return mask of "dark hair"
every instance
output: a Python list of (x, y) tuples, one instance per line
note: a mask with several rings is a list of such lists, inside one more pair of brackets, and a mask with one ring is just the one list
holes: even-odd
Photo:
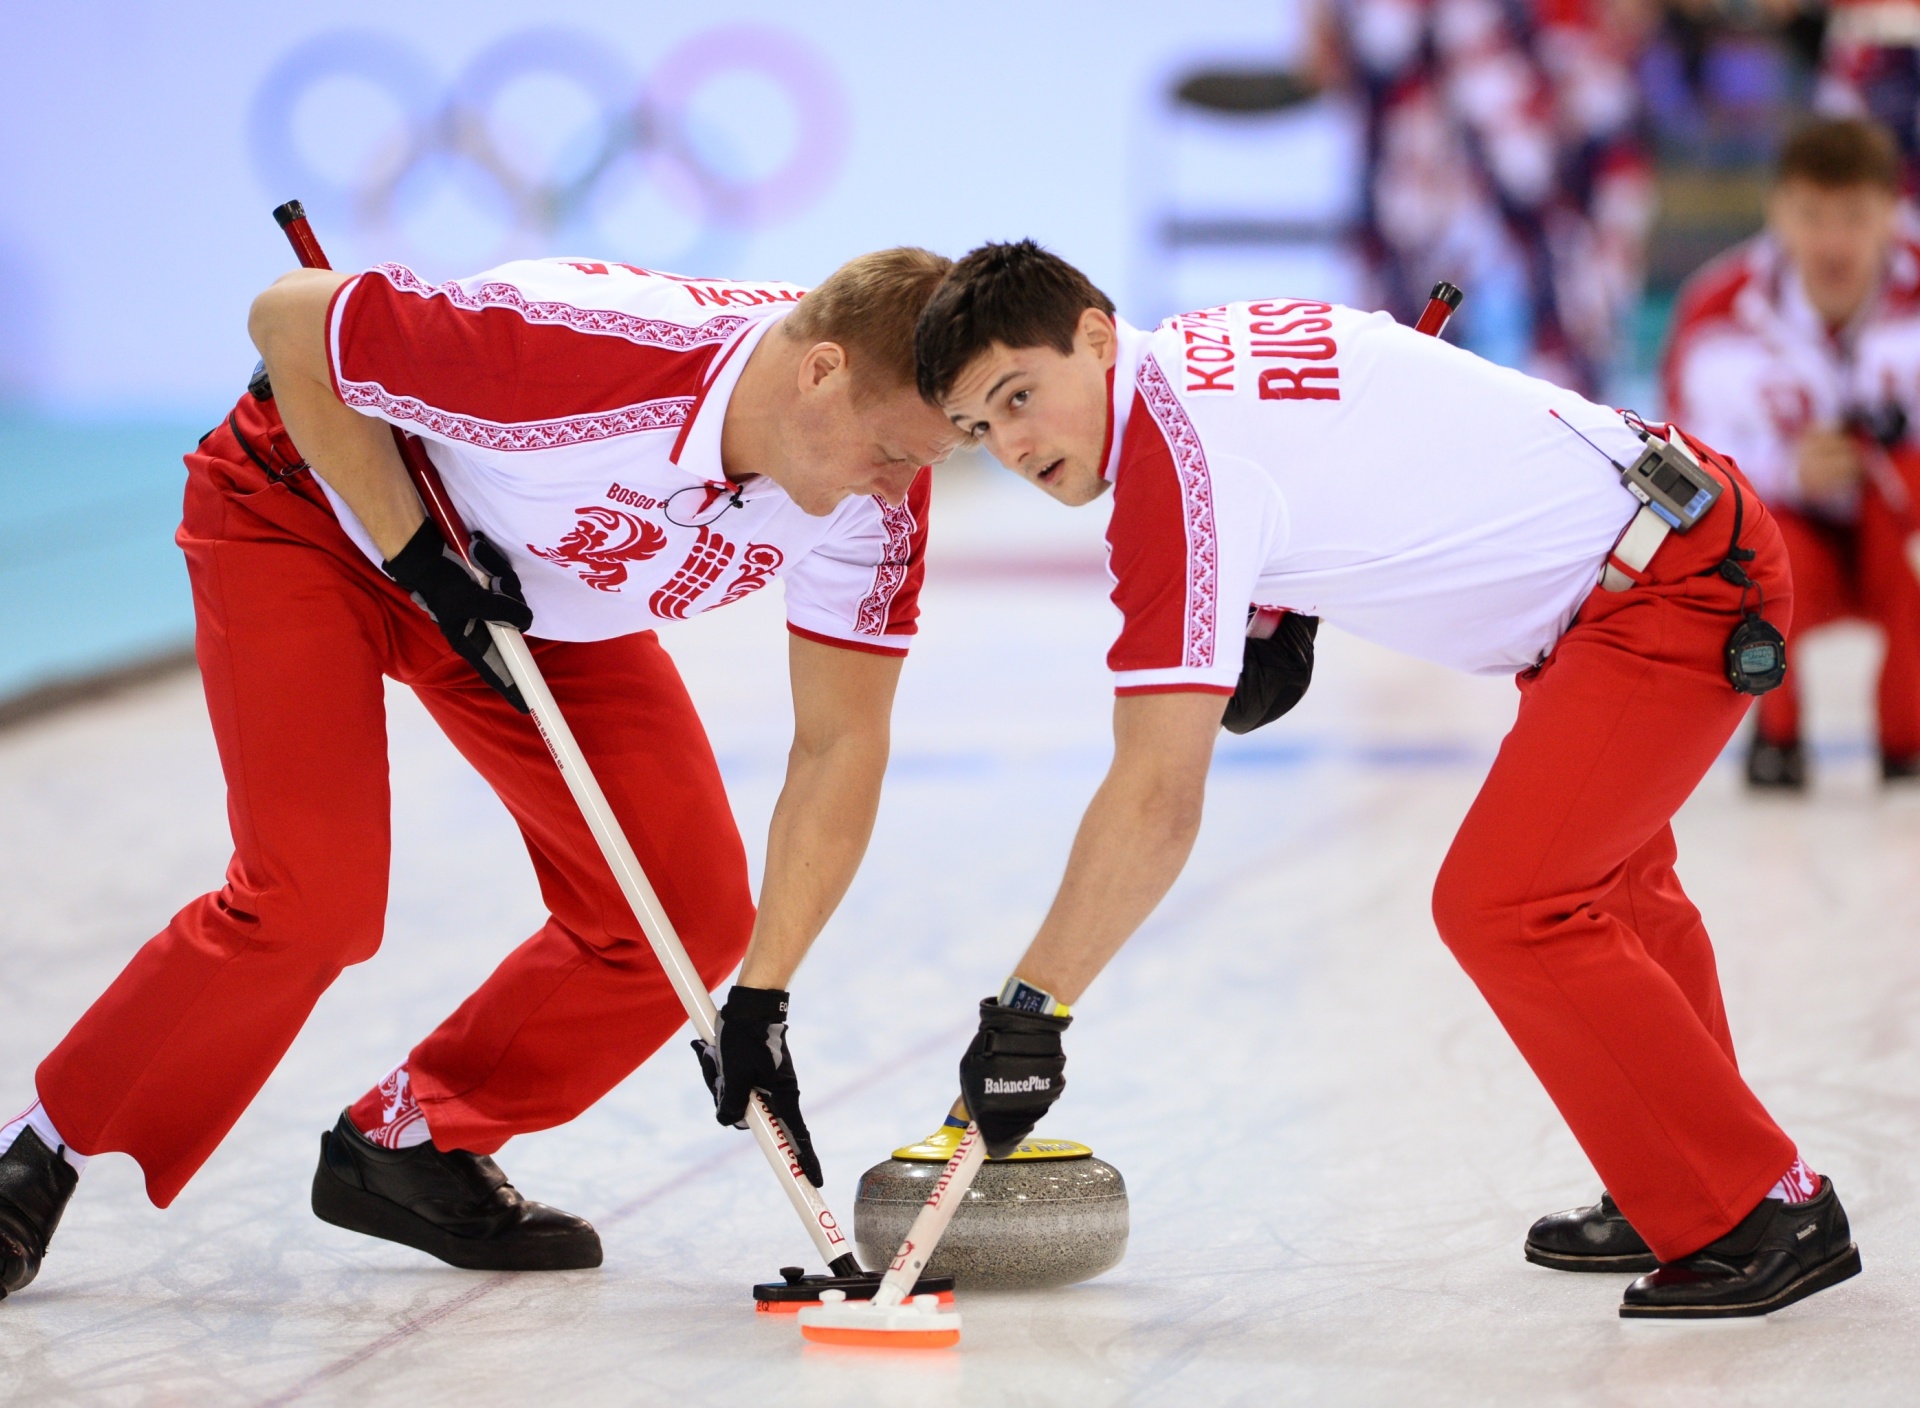
[(851, 351), (856, 390), (881, 395), (915, 383), (914, 336), (918, 314), (952, 266), (952, 261), (918, 247), (898, 247), (857, 256), (804, 295), (784, 324), (787, 334), (808, 342), (836, 341)]
[(1886, 129), (1876, 122), (1861, 118), (1816, 119), (1795, 130), (1784, 144), (1777, 163), (1777, 180), (1783, 182), (1797, 178), (1828, 189), (1869, 184), (1898, 193), (1901, 185), (1901, 163), (1896, 143)]
[(915, 335), (918, 390), (927, 401), (937, 404), (970, 363), (996, 343), (1011, 348), (1047, 346), (1065, 355), (1072, 352), (1079, 319), (1089, 307), (1113, 314), (1115, 304), (1075, 267), (1028, 239), (1012, 243), (988, 243), (974, 250), (953, 265), (921, 313)]

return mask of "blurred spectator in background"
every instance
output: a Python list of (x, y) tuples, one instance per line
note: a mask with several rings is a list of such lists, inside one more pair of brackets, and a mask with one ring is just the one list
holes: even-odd
[(1460, 320), (1460, 338), (1483, 355), (1591, 394), (1597, 391), (1641, 291), (1646, 238), (1654, 217), (1653, 187), (1632, 63), (1655, 15), (1641, 0), (1322, 0), (1314, 67), (1321, 86), (1339, 84), (1358, 94), (1365, 115), (1367, 166), (1360, 234), (1375, 285), (1370, 301), (1411, 322), (1438, 277), (1460, 282), (1472, 294)]
[[(1644, 41), (1634, 63), (1656, 173), (1659, 212), (1648, 249), (1647, 296), (1635, 329), (1632, 363), (1637, 370), (1655, 362), (1679, 286), (1706, 262), (1763, 227), (1774, 159), (1788, 131), (1807, 116), (1821, 54), (1825, 0), (1647, 0)], [(1628, 402), (1651, 402), (1650, 387), (1629, 386), (1621, 393)]]
[[(1796, 584), (1790, 644), (1817, 627), (1843, 617), (1863, 617), (1881, 627), (1887, 644), (1877, 695), (1881, 772), (1888, 781), (1920, 775), (1920, 585), (1914, 507), (1920, 488), (1920, 455), (1907, 434), (1910, 418), (1920, 412), (1920, 244), (1902, 230), (1900, 152), (1884, 128), (1861, 119), (1826, 119), (1802, 127), (1783, 146), (1768, 206), (1767, 230), (1702, 269), (1682, 289), (1664, 368), (1668, 415), (1734, 458), (1769, 505), (1788, 544)], [(1806, 784), (1796, 675), (1761, 700), (1746, 772), (1754, 787), (1798, 790)]]
[(1834, 0), (1827, 22), (1817, 101), (1824, 112), (1873, 118), (1887, 128), (1900, 148), (1904, 189), (1909, 196), (1920, 190), (1920, 0)]

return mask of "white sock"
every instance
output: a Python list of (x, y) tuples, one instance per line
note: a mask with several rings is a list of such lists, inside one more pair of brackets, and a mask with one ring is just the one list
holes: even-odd
[(1808, 1167), (1797, 1154), (1795, 1159), (1770, 1192), (1766, 1196), (1791, 1205), (1809, 1201), (1820, 1191), (1821, 1177)]
[(371, 1143), (392, 1149), (404, 1149), (429, 1142), (431, 1135), (425, 1115), (412, 1094), (409, 1072), (404, 1061), (349, 1108), (349, 1119)]
[(74, 1151), (58, 1133), (40, 1102), (36, 1100), (32, 1106), (17, 1118), (0, 1127), (0, 1156), (6, 1153), (23, 1130), (31, 1128), (48, 1149), (58, 1151), (77, 1173), (82, 1172), (90, 1158)]

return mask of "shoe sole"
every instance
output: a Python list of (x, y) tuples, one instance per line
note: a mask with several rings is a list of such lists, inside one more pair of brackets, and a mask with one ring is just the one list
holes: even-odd
[(1622, 1318), (1686, 1319), (1690, 1320), (1762, 1316), (1778, 1310), (1859, 1274), (1863, 1265), (1856, 1245), (1851, 1243), (1843, 1252), (1814, 1268), (1766, 1300), (1732, 1305), (1683, 1305), (1657, 1306), (1622, 1304), (1619, 1313)]
[(1524, 1247), (1524, 1258), (1530, 1263), (1558, 1271), (1582, 1273), (1643, 1273), (1657, 1269), (1659, 1261), (1651, 1252), (1606, 1256), (1584, 1256), (1552, 1252), (1529, 1242)]
[(389, 1199), (352, 1187), (328, 1171), (324, 1163), (315, 1172), (311, 1198), (312, 1211), (319, 1219), (346, 1230), (394, 1242), (419, 1250), (461, 1269), (487, 1271), (549, 1271), (590, 1269), (600, 1267), (604, 1256), (597, 1235), (589, 1239), (542, 1238), (535, 1242), (486, 1242), (455, 1236)]
[[(5, 1231), (0, 1229), (0, 1265), (9, 1260), (16, 1260), (21, 1263), (23, 1274), (16, 1284), (9, 1285), (4, 1281), (0, 1281), (0, 1302), (10, 1295), (23, 1290), (35, 1280), (40, 1269), (39, 1263), (32, 1258), (27, 1247)], [(28, 1262), (33, 1263), (29, 1269)]]

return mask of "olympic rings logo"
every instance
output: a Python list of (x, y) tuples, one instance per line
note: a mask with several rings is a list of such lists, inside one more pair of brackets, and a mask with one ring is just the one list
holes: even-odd
[(644, 80), (628, 68), (609, 43), (579, 31), (543, 28), (510, 35), (485, 48), (448, 84), (422, 55), (385, 34), (348, 30), (320, 36), (290, 51), (264, 78), (253, 102), (250, 139), (259, 174), (276, 200), (298, 195), (327, 225), (347, 224), (374, 257), (464, 263), (459, 273), (510, 257), (571, 252), (621, 256), (694, 274), (724, 268), (748, 231), (795, 214), (816, 199), (837, 173), (846, 148), (846, 107), (837, 78), (821, 56), (792, 35), (761, 27), (733, 26), (698, 33), (665, 55)]

